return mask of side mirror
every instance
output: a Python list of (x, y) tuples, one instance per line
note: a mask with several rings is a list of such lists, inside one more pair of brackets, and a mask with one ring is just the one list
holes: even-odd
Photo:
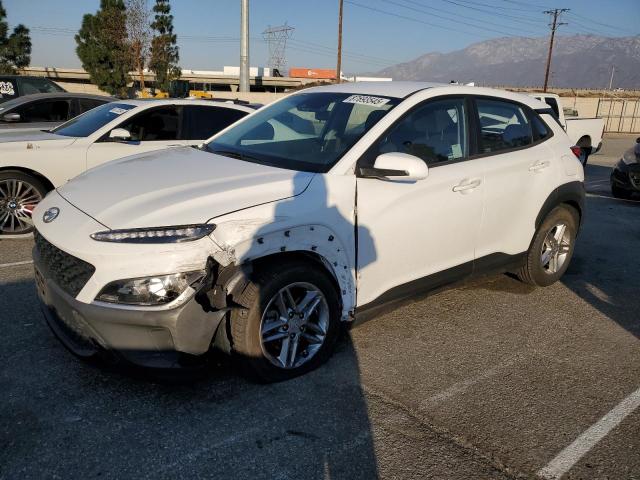
[(428, 167), (423, 160), (413, 155), (397, 152), (390, 152), (378, 156), (375, 161), (373, 168), (360, 168), (360, 175), (364, 177), (379, 178), (403, 181), (412, 182), (424, 179), (428, 176)]
[(21, 115), (18, 113), (8, 113), (3, 116), (3, 120), (10, 123), (19, 122), (21, 121)]
[(132, 140), (131, 139), (131, 135), (129, 131), (123, 128), (116, 128), (112, 130), (111, 130), (109, 134), (109, 137), (111, 140), (124, 142)]

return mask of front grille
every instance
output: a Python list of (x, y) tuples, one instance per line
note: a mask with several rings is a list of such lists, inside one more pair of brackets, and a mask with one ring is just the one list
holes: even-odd
[(96, 270), (94, 266), (63, 251), (50, 243), (36, 230), (34, 233), (34, 238), (40, 261), (38, 265), (46, 276), (52, 280), (67, 293), (75, 298)]

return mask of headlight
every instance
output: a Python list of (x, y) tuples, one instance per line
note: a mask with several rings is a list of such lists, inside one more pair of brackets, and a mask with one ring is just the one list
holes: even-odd
[(105, 286), (95, 299), (104, 302), (130, 305), (149, 306), (155, 306), (169, 303), (177, 298), (189, 287), (198, 284), (206, 276), (206, 271), (193, 271), (195, 272), (180, 273), (161, 276), (155, 276), (114, 281)]
[(97, 241), (125, 243), (177, 243), (197, 240), (211, 233), (215, 228), (215, 224), (196, 224), (192, 225), (187, 225), (164, 227), (145, 228), (101, 231), (91, 234), (91, 238)]

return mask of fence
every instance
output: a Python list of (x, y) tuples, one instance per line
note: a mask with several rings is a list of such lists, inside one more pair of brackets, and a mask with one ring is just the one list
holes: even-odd
[(614, 99), (610, 98), (606, 99), (602, 98), (598, 100), (597, 116), (604, 118), (605, 128), (605, 132), (628, 133), (640, 133), (640, 99)]

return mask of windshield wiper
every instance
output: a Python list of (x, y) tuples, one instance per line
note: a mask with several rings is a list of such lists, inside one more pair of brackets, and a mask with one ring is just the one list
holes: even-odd
[(212, 153), (237, 159), (251, 161), (261, 161), (259, 158), (249, 155), (244, 154), (239, 152), (226, 150), (210, 150)]

